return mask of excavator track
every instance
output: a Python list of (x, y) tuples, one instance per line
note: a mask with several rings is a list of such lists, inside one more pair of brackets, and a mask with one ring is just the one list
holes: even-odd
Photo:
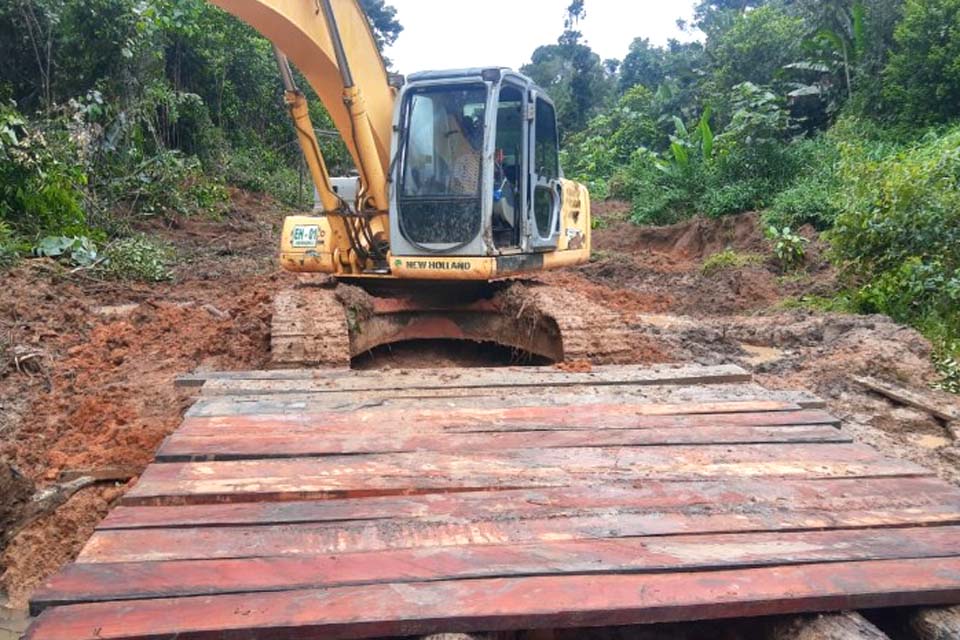
[(342, 304), (337, 300), (335, 289), (316, 286), (300, 286), (278, 292), (274, 300), (274, 311), (271, 324), (271, 343), (272, 363), (275, 368), (290, 368), (302, 366), (349, 367), (351, 358), (349, 333), (346, 314)]
[(628, 329), (617, 312), (601, 307), (583, 295), (534, 281), (505, 281), (492, 284), (486, 295), (462, 300), (448, 297), (372, 295), (355, 286), (330, 282), (324, 285), (304, 284), (278, 293), (275, 299), (272, 326), (272, 363), (275, 368), (319, 367), (349, 367), (352, 358), (380, 346), (411, 340), (462, 340), (495, 344), (514, 350), (518, 361), (531, 357), (550, 362), (583, 361), (599, 364), (626, 362), (637, 349), (638, 334)]

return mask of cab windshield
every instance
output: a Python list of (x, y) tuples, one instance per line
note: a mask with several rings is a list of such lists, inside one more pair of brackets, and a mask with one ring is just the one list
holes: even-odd
[(408, 240), (417, 243), (445, 244), (470, 242), (479, 232), (481, 225), (481, 181), (487, 90), (484, 85), (458, 85), (425, 88), (411, 91), (406, 98), (404, 117), (404, 132), (406, 137), (402, 159), (399, 200), (402, 229)]

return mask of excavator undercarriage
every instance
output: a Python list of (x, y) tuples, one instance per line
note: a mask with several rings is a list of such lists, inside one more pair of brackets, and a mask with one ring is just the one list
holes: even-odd
[(328, 279), (301, 278), (299, 286), (277, 293), (272, 324), (272, 365), (278, 369), (315, 366), (348, 367), (352, 359), (382, 346), (418, 340), (461, 340), (503, 346), (512, 351), (516, 363), (538, 364), (585, 360), (601, 364), (622, 361), (632, 352), (634, 338), (615, 313), (599, 307), (580, 294), (549, 287), (535, 280), (510, 280), (468, 283), (424, 282), (415, 292), (391, 282), (365, 283), (365, 288)]

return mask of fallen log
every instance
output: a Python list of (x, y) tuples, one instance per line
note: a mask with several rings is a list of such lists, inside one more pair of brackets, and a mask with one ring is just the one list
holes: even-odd
[(940, 608), (922, 608), (910, 616), (908, 624), (910, 630), (917, 640), (955, 640), (960, 637), (960, 606)]
[(920, 391), (906, 388), (870, 377), (852, 377), (855, 382), (898, 403), (922, 410), (948, 423), (960, 420), (960, 410), (955, 399), (944, 392), (935, 392), (931, 390)]
[(77, 492), (96, 483), (98, 479), (88, 476), (84, 476), (65, 483), (51, 486), (36, 492), (25, 506), (19, 522), (7, 530), (3, 536), (3, 541), (7, 543), (26, 527), (40, 518), (52, 512), (65, 503)]
[(766, 640), (890, 640), (890, 638), (879, 629), (856, 612), (844, 612), (842, 613), (821, 615), (813, 617), (801, 616), (775, 623)]

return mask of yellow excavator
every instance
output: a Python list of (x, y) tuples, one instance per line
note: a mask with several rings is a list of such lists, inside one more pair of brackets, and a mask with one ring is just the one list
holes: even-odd
[[(211, 0), (244, 21), (273, 42), (287, 103), (316, 191), (317, 206), (311, 214), (288, 216), (283, 226), (280, 258), (283, 269), (304, 274), (327, 274), (320, 284), (303, 277), (301, 286), (276, 294), (272, 348), (275, 366), (348, 365), (350, 358), (385, 344), (419, 339), (462, 339), (499, 344), (540, 359), (558, 361), (567, 358), (609, 360), (603, 332), (610, 330), (612, 319), (590, 311), (584, 299), (548, 290), (516, 276), (585, 263), (590, 257), (591, 210), (586, 187), (563, 177), (559, 162), (558, 134), (554, 103), (530, 78), (498, 67), (419, 72), (404, 78), (387, 73), (365, 13), (355, 0)], [(303, 96), (289, 62), (301, 72), (327, 109), (356, 166), (358, 177), (330, 179)]]

